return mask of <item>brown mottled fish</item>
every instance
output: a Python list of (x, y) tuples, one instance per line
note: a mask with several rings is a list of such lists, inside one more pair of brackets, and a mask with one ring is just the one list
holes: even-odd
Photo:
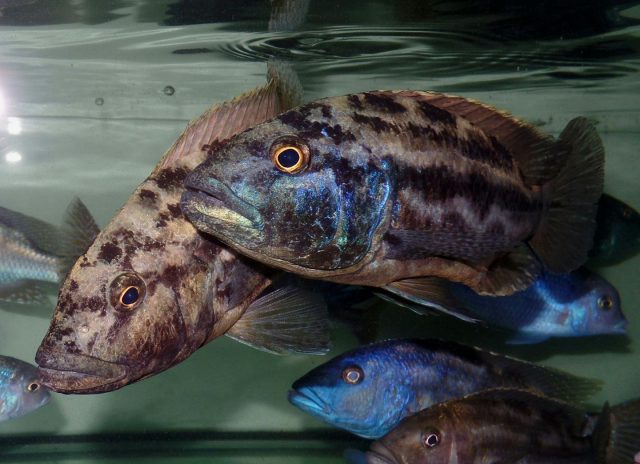
[(622, 464), (632, 464), (634, 453), (640, 448), (640, 398), (612, 407), (605, 405), (600, 414), (588, 414), (582, 408), (528, 391), (504, 389), (488, 390), (427, 408), (405, 419), (394, 429), (374, 444), (366, 455), (366, 464)]
[(463, 283), (482, 294), (503, 295), (528, 287), (541, 270), (541, 264), (555, 272), (569, 272), (584, 262), (592, 242), (596, 204), (602, 190), (604, 149), (594, 127), (584, 118), (573, 119), (556, 140), (537, 131), (534, 127), (486, 105), (460, 97), (417, 91), (377, 91), (323, 99), (292, 109), (227, 141), (187, 177), (181, 208), (198, 229), (214, 235), (243, 254), (267, 264), (311, 278), (382, 287), (408, 297), (433, 297), (428, 277), (436, 276)]
[(328, 349), (328, 331), (325, 304), (309, 294), (288, 286), (264, 293), (271, 284), (270, 273), (257, 264), (246, 261), (227, 248), (199, 234), (181, 213), (179, 205), (183, 178), (206, 157), (201, 147), (213, 145), (288, 108), (295, 93), (284, 79), (274, 76), (262, 87), (214, 107), (192, 122), (165, 155), (148, 178), (143, 182), (70, 271), (61, 289), (56, 310), (49, 329), (36, 355), (44, 383), (53, 390), (65, 393), (93, 393), (111, 391), (164, 370), (183, 360), (206, 343), (224, 334), (266, 351), (281, 353), (289, 352), (322, 353)]

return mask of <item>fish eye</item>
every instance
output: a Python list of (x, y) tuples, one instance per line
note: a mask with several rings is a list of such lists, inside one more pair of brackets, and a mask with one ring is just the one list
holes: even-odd
[(354, 385), (360, 383), (364, 378), (364, 373), (360, 367), (356, 366), (351, 366), (344, 369), (342, 373), (342, 378), (346, 383)]
[(37, 382), (31, 382), (27, 387), (27, 391), (32, 393), (37, 391), (40, 387), (40, 384)]
[(309, 149), (303, 142), (290, 138), (278, 141), (271, 147), (272, 156), (272, 160), (277, 169), (282, 172), (290, 174), (295, 174), (301, 171), (308, 165), (309, 157)]
[(599, 298), (597, 302), (599, 308), (606, 311), (610, 310), (613, 306), (613, 301), (610, 295), (604, 295)]
[(422, 438), (422, 442), (424, 446), (430, 449), (436, 447), (440, 442), (440, 436), (439, 432), (435, 431), (431, 431), (423, 434)]
[(146, 287), (144, 282), (136, 273), (127, 273), (119, 275), (111, 284), (110, 291), (110, 302), (115, 309), (126, 312), (135, 309), (143, 300), (146, 293)]

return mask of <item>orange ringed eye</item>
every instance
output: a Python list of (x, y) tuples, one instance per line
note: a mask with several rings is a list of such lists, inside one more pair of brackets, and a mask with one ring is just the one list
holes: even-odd
[(361, 368), (356, 366), (348, 367), (343, 370), (342, 377), (346, 383), (354, 385), (360, 383), (364, 378), (364, 373)]
[(306, 165), (308, 158), (306, 151), (294, 145), (283, 145), (276, 149), (273, 154), (273, 161), (277, 169), (283, 172), (293, 174), (297, 173)]
[(40, 386), (37, 382), (32, 382), (27, 386), (27, 390), (30, 392), (34, 392), (38, 390)]

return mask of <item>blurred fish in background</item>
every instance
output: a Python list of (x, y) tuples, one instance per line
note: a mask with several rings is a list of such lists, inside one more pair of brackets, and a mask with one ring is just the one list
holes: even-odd
[(4, 356), (0, 356), (0, 421), (3, 421), (23, 416), (47, 404), (50, 398), (50, 394), (48, 389), (40, 383), (38, 369), (30, 364), (15, 358)]
[(74, 199), (67, 209), (63, 226), (59, 227), (33, 217), (0, 206), (0, 301), (22, 304), (47, 303), (50, 295), (56, 291), (61, 280), (71, 265), (93, 240), (99, 230), (87, 207), (78, 199)]
[(635, 209), (621, 201), (604, 193), (599, 200), (597, 214), (597, 225), (594, 237), (594, 244), (589, 254), (590, 263), (599, 266), (607, 266), (617, 264), (636, 255), (640, 250), (640, 214)]
[[(568, 274), (558, 274), (544, 271), (529, 288), (507, 296), (497, 297), (480, 295), (465, 285), (436, 278), (423, 281), (420, 291), (425, 297), (411, 299), (420, 305), (403, 304), (420, 313), (429, 312), (422, 305), (440, 310), (464, 320), (475, 317), (475, 321), (510, 331), (508, 343), (517, 344), (539, 343), (553, 337), (580, 337), (598, 335), (626, 335), (627, 320), (622, 311), (619, 293), (613, 285), (599, 275), (583, 267)], [(379, 295), (402, 305), (404, 300)]]

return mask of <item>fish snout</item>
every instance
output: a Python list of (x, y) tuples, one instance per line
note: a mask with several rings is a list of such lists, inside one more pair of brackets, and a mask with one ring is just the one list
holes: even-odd
[(365, 454), (366, 458), (366, 464), (400, 464), (400, 463), (389, 449), (380, 442), (374, 442), (371, 446), (369, 451)]
[(41, 346), (36, 355), (36, 362), (40, 368), (40, 378), (43, 385), (52, 390), (62, 393), (95, 393), (112, 390), (124, 380), (126, 380), (127, 372), (126, 366), (92, 357), (87, 355), (50, 350)]

